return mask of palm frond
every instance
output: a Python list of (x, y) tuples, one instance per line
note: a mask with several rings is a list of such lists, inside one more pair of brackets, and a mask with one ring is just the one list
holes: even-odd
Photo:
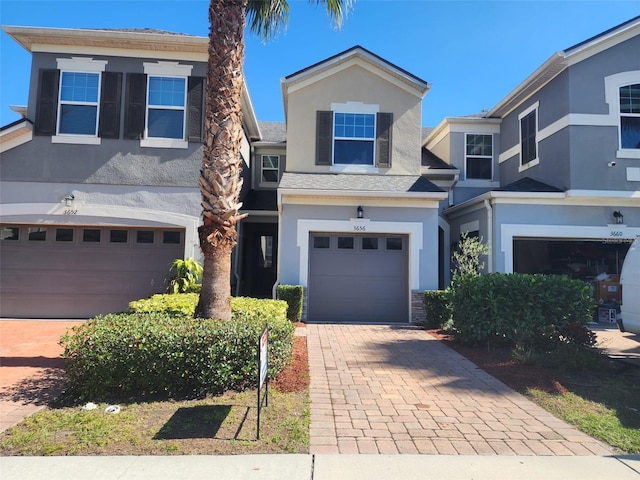
[(308, 0), (318, 5), (324, 5), (327, 13), (336, 28), (341, 29), (344, 20), (353, 7), (355, 0)]
[(272, 38), (278, 34), (282, 28), (286, 26), (289, 14), (289, 8), (287, 0), (249, 0), (247, 6), (247, 19), (249, 23), (251, 31), (265, 39)]
[[(282, 28), (286, 27), (289, 15), (289, 6), (287, 0), (249, 0), (247, 6), (247, 17), (251, 31), (265, 39), (272, 38), (278, 34)], [(355, 0), (309, 0), (310, 3), (324, 6), (327, 14), (337, 29), (341, 28), (344, 20), (349, 12), (353, 7)]]

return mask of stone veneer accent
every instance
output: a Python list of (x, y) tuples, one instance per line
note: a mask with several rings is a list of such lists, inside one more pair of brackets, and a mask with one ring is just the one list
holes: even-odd
[(413, 290), (411, 293), (411, 323), (426, 323), (426, 313), (425, 315), (423, 300), (424, 302), (424, 291), (420, 290)]
[(302, 316), (301, 321), (306, 323), (307, 319), (308, 303), (308, 290), (307, 288), (303, 288), (303, 301)]

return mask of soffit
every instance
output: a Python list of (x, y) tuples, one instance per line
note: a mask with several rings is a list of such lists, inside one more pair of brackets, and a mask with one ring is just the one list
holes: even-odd
[[(208, 38), (173, 33), (147, 29), (133, 30), (109, 30), (75, 29), (8, 26), (3, 26), (4, 31), (29, 52), (49, 52), (53, 51), (86, 53), (87, 49), (95, 51), (145, 51), (163, 53), (179, 53), (201, 55), (206, 62), (208, 47)], [(154, 57), (159, 55), (148, 55)]]

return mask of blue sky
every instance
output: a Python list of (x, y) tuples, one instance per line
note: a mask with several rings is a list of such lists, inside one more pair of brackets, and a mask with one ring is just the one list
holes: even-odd
[[(555, 1), (501, 0), (497, 1), (415, 0), (358, 0), (341, 30), (335, 30), (320, 7), (315, 7), (305, 0), (290, 0), (290, 17), (287, 29), (267, 43), (249, 32), (246, 37), (245, 75), (258, 119), (265, 121), (284, 121), (280, 84), (281, 78), (356, 45), (360, 45), (433, 85), (423, 103), (423, 126), (435, 126), (446, 116), (468, 115), (492, 107), (554, 53), (571, 46), (640, 14), (640, 0), (571, 0)], [(197, 0), (73, 0), (0, 0), (0, 24), (7, 25), (78, 28), (152, 28), (202, 36), (208, 36), (207, 1)], [(0, 125), (5, 125), (19, 118), (8, 105), (26, 105), (31, 55), (2, 32), (0, 36)]]

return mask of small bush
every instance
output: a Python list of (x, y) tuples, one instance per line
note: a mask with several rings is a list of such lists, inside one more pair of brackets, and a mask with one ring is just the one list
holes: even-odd
[(434, 328), (444, 328), (450, 319), (451, 318), (450, 295), (450, 290), (431, 290), (424, 292), (424, 299), (423, 301), (427, 324), (427, 327)]
[(172, 261), (170, 265), (169, 274), (167, 278), (167, 293), (173, 293), (173, 294), (190, 292), (192, 287), (199, 284), (198, 283), (202, 277), (203, 269), (202, 265), (192, 258), (182, 259), (179, 258)]
[[(226, 321), (190, 318), (197, 299), (196, 294), (178, 294), (163, 297), (183, 297), (180, 306), (169, 304), (165, 312), (147, 310), (134, 313), (116, 314), (97, 317), (75, 328), (62, 338), (66, 368), (72, 392), (80, 397), (96, 401), (135, 397), (156, 396), (169, 397), (217, 394), (230, 389), (244, 389), (257, 383), (257, 341), (266, 323), (270, 329), (269, 352), (269, 375), (272, 379), (290, 360), (294, 327), (286, 318), (286, 302), (240, 298), (232, 298), (232, 320)], [(185, 304), (192, 304), (191, 313), (165, 313), (188, 310)], [(156, 297), (154, 305), (158, 306), (163, 303)]]
[(299, 285), (277, 285), (277, 298), (286, 301), (288, 305), (287, 314), (288, 319), (293, 322), (298, 322), (302, 318), (303, 308), (303, 287)]

